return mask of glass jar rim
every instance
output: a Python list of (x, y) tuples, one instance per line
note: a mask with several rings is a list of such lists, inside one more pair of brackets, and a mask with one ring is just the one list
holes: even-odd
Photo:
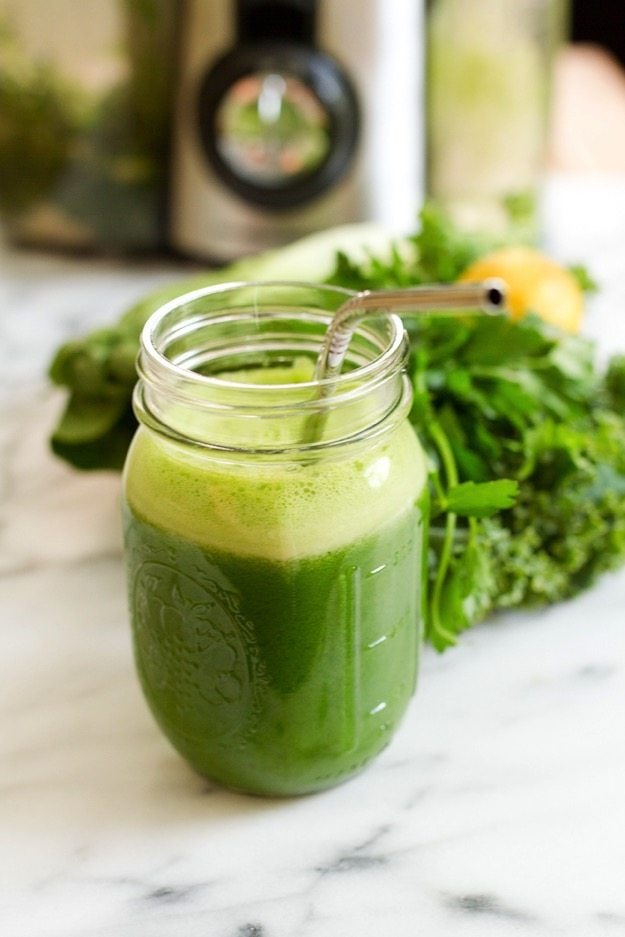
[[(346, 356), (347, 368), (339, 375), (320, 380), (300, 379), (285, 382), (254, 382), (254, 370), (306, 357), (312, 364), (321, 349), (323, 338), (336, 310), (355, 293), (344, 288), (297, 281), (239, 281), (216, 284), (179, 295), (154, 312), (143, 329), (138, 364), (139, 378), (132, 401), (139, 422), (170, 438), (189, 441), (219, 451), (269, 453), (321, 450), (388, 431), (406, 414), (411, 401), (410, 383), (405, 370), (408, 342), (401, 318), (386, 314), (366, 320), (355, 329)], [(320, 421), (314, 434), (307, 419)], [(249, 372), (239, 379), (239, 371)]]
[[(141, 355), (146, 355), (151, 364), (173, 378), (181, 378), (197, 387), (236, 390), (237, 386), (248, 393), (262, 388), (265, 393), (269, 385), (232, 380), (200, 373), (170, 360), (157, 346), (156, 333), (168, 315), (184, 306), (208, 296), (233, 293), (237, 290), (259, 288), (263, 289), (280, 288), (311, 290), (342, 295), (347, 300), (357, 295), (356, 291), (330, 284), (319, 284), (306, 281), (268, 280), (264, 281), (227, 281), (183, 293), (162, 305), (150, 315), (141, 332)], [(339, 396), (342, 387), (353, 384), (354, 378), (365, 381), (396, 361), (398, 355), (402, 352), (405, 336), (405, 330), (401, 318), (395, 314), (384, 316), (391, 329), (391, 339), (387, 347), (377, 356), (365, 364), (333, 377), (298, 382), (298, 388), (302, 391), (331, 386)], [(273, 383), (269, 386), (278, 393), (294, 387), (289, 383)]]

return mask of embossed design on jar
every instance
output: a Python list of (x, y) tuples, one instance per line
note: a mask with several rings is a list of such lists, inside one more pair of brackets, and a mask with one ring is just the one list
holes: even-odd
[(236, 593), (226, 589), (210, 576), (210, 569), (195, 570), (196, 575), (177, 569), (172, 557), (172, 563), (152, 559), (136, 563), (132, 601), (134, 609), (135, 647), (142, 678), (149, 688), (168, 697), (168, 708), (175, 711), (189, 737), (202, 737), (205, 725), (210, 724), (212, 735), (226, 736), (236, 732), (255, 709), (253, 678), (249, 653), (250, 639), (249, 626), (239, 611)]

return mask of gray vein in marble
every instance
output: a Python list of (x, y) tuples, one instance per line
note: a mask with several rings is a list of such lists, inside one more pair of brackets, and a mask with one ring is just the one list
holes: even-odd
[(151, 903), (164, 904), (175, 904), (184, 901), (194, 893), (203, 888), (203, 886), (199, 885), (195, 886), (174, 887), (170, 886), (160, 886), (154, 889), (143, 896), (143, 900)]
[(483, 916), (499, 918), (507, 920), (522, 922), (526, 924), (534, 924), (536, 920), (534, 916), (503, 904), (496, 896), (489, 894), (465, 894), (463, 895), (448, 895), (444, 897), (444, 904), (452, 910), (473, 916)]
[(423, 803), (433, 791), (437, 791), (435, 785), (431, 784), (427, 784), (415, 790), (404, 802), (403, 806), (405, 811), (409, 812), (415, 808), (420, 807)]
[(266, 933), (264, 927), (258, 923), (249, 923), (239, 927), (237, 930), (236, 937), (266, 937)]
[(576, 681), (579, 677), (584, 680), (595, 681), (602, 681), (616, 676), (619, 672), (618, 668), (611, 664), (588, 664), (577, 669), (572, 676)]
[(616, 912), (599, 912), (595, 915), (595, 919), (602, 924), (606, 924), (612, 927), (619, 928), (619, 932), (625, 934), (625, 912), (620, 913)]
[(324, 876), (329, 874), (363, 870), (385, 864), (388, 860), (388, 856), (378, 852), (370, 852), (388, 833), (390, 829), (389, 825), (384, 825), (367, 837), (365, 841), (356, 845), (327, 864), (316, 867), (315, 871)]

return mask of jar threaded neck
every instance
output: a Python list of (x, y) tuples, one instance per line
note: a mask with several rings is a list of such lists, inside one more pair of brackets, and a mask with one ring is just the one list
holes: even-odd
[[(369, 321), (357, 330), (347, 356), (347, 371), (332, 380), (331, 393), (320, 394), (321, 382), (313, 380), (313, 365), (334, 311), (353, 294), (340, 288), (296, 283), (231, 283), (196, 291), (166, 304), (149, 319), (143, 331), (138, 365), (140, 377), (134, 396), (135, 411), (140, 422), (167, 436), (216, 449), (274, 454), (337, 446), (385, 431), (406, 413), (410, 403), (410, 389), (404, 370), (407, 354), (407, 342), (401, 320), (394, 316)], [(311, 441), (305, 430), (312, 417), (324, 410), (324, 430), (320, 438)], [(300, 362), (299, 375), (295, 381), (283, 377)], [(310, 378), (306, 380), (305, 363), (310, 364)]]

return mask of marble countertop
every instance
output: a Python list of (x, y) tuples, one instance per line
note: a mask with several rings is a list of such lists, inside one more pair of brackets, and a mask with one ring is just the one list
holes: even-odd
[[(0, 933), (5, 937), (418, 937), (612, 937), (625, 931), (625, 571), (605, 577), (596, 588), (573, 601), (534, 614), (514, 614), (479, 626), (443, 657), (426, 651), (418, 694), (394, 742), (361, 776), (338, 788), (316, 796), (282, 801), (246, 797), (224, 791), (195, 776), (169, 747), (147, 713), (133, 672), (125, 603), (115, 475), (78, 475), (49, 455), (45, 440), (62, 400), (45, 385), (44, 366), (60, 340), (113, 317), (150, 287), (177, 272), (160, 266), (136, 267), (5, 252), (0, 258), (0, 352), (3, 372), (0, 432), (0, 568), (1, 612)], [(562, 258), (587, 261), (604, 289), (586, 318), (602, 354), (625, 346), (625, 180), (552, 180), (546, 210), (548, 245)]]

